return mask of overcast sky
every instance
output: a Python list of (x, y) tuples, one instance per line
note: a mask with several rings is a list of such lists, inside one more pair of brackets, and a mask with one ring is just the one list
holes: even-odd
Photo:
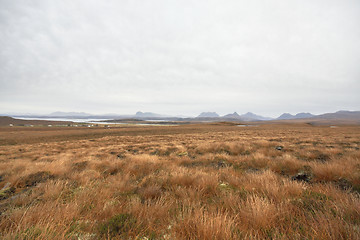
[(315, 113), (333, 112), (339, 110), (360, 110), (360, 0), (257, 0), (253, 1), (237, 0), (218, 1), (206, 0), (109, 0), (105, 1), (89, 0), (34, 1), (30, 0), (0, 0), (0, 113), (48, 113), (56, 111), (81, 111), (93, 113), (109, 113), (130, 114), (139, 111), (148, 111), (166, 114), (197, 115), (203, 111), (215, 111), (222, 114), (236, 111), (240, 114), (250, 111), (263, 115), (275, 117), (284, 112), (296, 113), (305, 111)]

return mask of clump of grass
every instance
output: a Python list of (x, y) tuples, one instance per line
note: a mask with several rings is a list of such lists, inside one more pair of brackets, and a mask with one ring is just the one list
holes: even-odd
[(247, 197), (246, 202), (238, 203), (243, 205), (240, 208), (240, 214), (239, 212), (240, 221), (242, 221), (243, 227), (247, 228), (248, 230), (252, 229), (257, 230), (265, 230), (270, 229), (276, 225), (276, 219), (279, 214), (278, 207), (274, 202), (265, 197), (261, 197), (255, 194), (253, 194)]
[(123, 213), (125, 214), (119, 214), (114, 216), (104, 223), (100, 224), (98, 228), (99, 235), (102, 237), (113, 238), (113, 237), (122, 238), (130, 238), (138, 235), (139, 233), (139, 224), (137, 223), (137, 219), (135, 218), (130, 214), (129, 214)]
[(242, 142), (224, 142), (222, 143), (204, 143), (197, 146), (196, 150), (195, 150), (197, 154), (201, 154), (210, 153), (218, 154), (239, 155), (247, 155), (249, 152), (250, 148), (247, 146)]
[(15, 239), (21, 239), (28, 240), (41, 238), (41, 236), (43, 233), (42, 229), (39, 228), (35, 226), (30, 226), (32, 227), (27, 228), (23, 231), (19, 233), (15, 236)]
[(34, 186), (39, 183), (43, 182), (49, 179), (53, 179), (56, 177), (49, 172), (45, 171), (38, 171), (40, 172), (33, 173), (26, 176), (27, 177), (20, 178), (16, 185), (16, 187), (21, 188), (30, 187)]
[(325, 208), (326, 206), (332, 199), (328, 196), (322, 193), (309, 190), (308, 191), (304, 191), (300, 198), (297, 199), (292, 202), (301, 209), (306, 211), (312, 214), (314, 214), (317, 212), (325, 211), (326, 209)]
[(168, 237), (171, 239), (216, 239), (233, 239), (238, 237), (235, 231), (236, 224), (234, 219), (226, 214), (220, 213), (209, 213), (203, 209), (198, 209), (200, 210), (195, 210), (187, 215), (187, 216), (172, 228), (171, 235)]
[(152, 186), (147, 186), (139, 189), (138, 191), (141, 197), (146, 200), (147, 199), (155, 199), (160, 197), (162, 193), (162, 190), (160, 186), (154, 185), (150, 185)]
[(281, 175), (290, 176), (292, 176), (296, 174), (302, 169), (304, 164), (300, 161), (294, 157), (288, 154), (286, 154), (282, 156), (271, 161), (270, 160), (269, 166), (271, 170)]

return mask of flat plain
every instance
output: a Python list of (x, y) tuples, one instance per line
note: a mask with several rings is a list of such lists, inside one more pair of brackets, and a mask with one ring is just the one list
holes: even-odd
[(314, 126), (306, 123), (266, 124), (243, 126), (233, 123), (208, 123), (176, 126), (139, 126), (127, 125), (109, 128), (63, 127), (0, 127), (0, 220), (0, 239), (360, 239), (360, 126)]

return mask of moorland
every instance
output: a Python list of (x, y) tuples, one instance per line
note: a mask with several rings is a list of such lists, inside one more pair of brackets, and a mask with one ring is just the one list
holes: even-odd
[(0, 239), (360, 239), (360, 127), (356, 125), (346, 126), (313, 125), (300, 122), (281, 122), (240, 126), (236, 123), (227, 122), (162, 126), (143, 126), (127, 125), (107, 127), (14, 127), (5, 126), (0, 128)]

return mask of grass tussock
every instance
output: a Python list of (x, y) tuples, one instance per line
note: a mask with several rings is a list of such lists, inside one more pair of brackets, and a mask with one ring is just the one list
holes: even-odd
[(334, 129), (300, 125), (267, 125), (249, 128), (241, 128), (229, 125), (215, 124), (166, 128), (162, 127), (128, 127), (116, 130), (102, 129), (73, 132), (66, 132), (37, 129), (33, 131), (9, 130), (0, 133), (3, 138), (0, 147), (0, 239), (360, 239), (360, 129), (356, 127), (341, 127)]

